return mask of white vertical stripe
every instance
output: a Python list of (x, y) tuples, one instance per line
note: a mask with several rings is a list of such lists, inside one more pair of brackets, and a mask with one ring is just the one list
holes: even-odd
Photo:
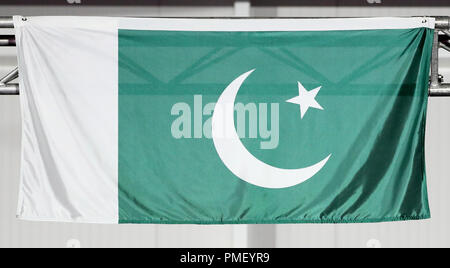
[(22, 219), (55, 221), (109, 223), (117, 223), (118, 218), (118, 44), (116, 20), (96, 18), (83, 19), (71, 18), (30, 18), (25, 20), (21, 17), (14, 17), (15, 22), (20, 78), (22, 117), (23, 126), (22, 135), (22, 159), (20, 197), (18, 211), (18, 217)]

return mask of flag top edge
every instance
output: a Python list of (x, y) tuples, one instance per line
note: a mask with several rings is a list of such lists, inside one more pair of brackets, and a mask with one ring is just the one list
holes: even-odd
[(394, 29), (435, 28), (435, 18), (423, 17), (399, 18), (392, 17), (390, 18), (337, 18), (315, 19), (296, 19), (287, 18), (265, 19), (244, 18), (242, 19), (195, 19), (173, 18), (128, 18), (119, 20), (119, 28), (126, 30), (149, 30), (172, 31), (238, 31), (242, 32), (251, 31), (317, 31), (372, 30)]
[(243, 32), (250, 31), (322, 31), (366, 30), (403, 29), (428, 28), (435, 29), (435, 18), (429, 17), (410, 17), (406, 18), (398, 17), (351, 18), (319, 18), (315, 19), (291, 18), (275, 18), (271, 19), (263, 18), (135, 18), (113, 17), (92, 17), (56, 16), (28, 17), (23, 21), (21, 16), (14, 16), (15, 28), (25, 26), (29, 24), (62, 28), (66, 27), (98, 29), (108, 25), (108, 29), (115, 28), (126, 30), (149, 30), (172, 31), (239, 31)]

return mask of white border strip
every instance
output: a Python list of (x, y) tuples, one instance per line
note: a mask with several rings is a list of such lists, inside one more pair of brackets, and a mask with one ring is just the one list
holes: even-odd
[(326, 31), (353, 30), (367, 30), (390, 29), (403, 29), (426, 28), (434, 29), (435, 25), (435, 19), (427, 17), (397, 18), (359, 18), (337, 19), (192, 19), (170, 18), (119, 18), (119, 29), (140, 30), (177, 31), (239, 31), (243, 32), (252, 31)]

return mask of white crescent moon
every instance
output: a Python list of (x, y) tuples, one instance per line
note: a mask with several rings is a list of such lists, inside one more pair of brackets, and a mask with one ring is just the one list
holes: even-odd
[[(254, 157), (245, 147), (240, 140), (235, 128), (234, 115), (234, 109), (221, 109), (234, 104), (236, 96), (242, 84), (246, 79), (254, 70), (251, 70), (241, 75), (232, 82), (223, 92), (216, 103), (212, 119), (212, 137), (216, 151), (224, 164), (234, 175), (245, 181), (254, 185), (266, 188), (285, 188), (297, 185), (305, 181), (314, 176), (317, 172), (321, 170), (331, 156), (331, 154), (319, 162), (311, 166), (298, 169), (281, 169), (267, 164)], [(228, 132), (225, 139), (224, 138), (224, 129), (233, 130)]]

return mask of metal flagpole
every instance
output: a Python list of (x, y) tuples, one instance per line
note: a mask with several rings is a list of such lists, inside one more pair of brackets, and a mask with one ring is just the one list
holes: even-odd
[(12, 17), (0, 17), (0, 28), (13, 28), (14, 26), (13, 22)]
[(0, 35), (0, 47), (3, 46), (15, 46), (16, 44), (14, 35)]
[[(450, 16), (438, 16), (433, 18), (435, 18), (436, 22), (435, 26), (436, 30), (434, 37), (433, 47), (432, 52), (429, 96), (433, 97), (444, 96), (450, 96), (450, 83), (442, 83), (442, 76), (439, 75), (439, 49), (441, 48), (450, 51)], [(0, 80), (0, 95), (19, 95), (19, 84), (8, 83), (18, 77), (18, 73), (17, 68), (11, 72)], [(15, 39), (13, 35), (0, 35), (0, 46), (15, 46)], [(14, 28), (12, 17), (0, 17), (0, 28)], [(228, 19), (236, 19), (236, 17), (231, 17)], [(272, 19), (284, 19), (282, 18), (269, 18)], [(440, 38), (445, 35), (448, 38)], [(11, 79), (11, 74), (15, 78)], [(291, 18), (283, 18), (286, 19), (293, 19)], [(443, 35), (439, 34), (443, 32)]]
[(1, 85), (0, 83), (0, 95), (19, 95), (19, 85), (17, 84), (11, 84)]

